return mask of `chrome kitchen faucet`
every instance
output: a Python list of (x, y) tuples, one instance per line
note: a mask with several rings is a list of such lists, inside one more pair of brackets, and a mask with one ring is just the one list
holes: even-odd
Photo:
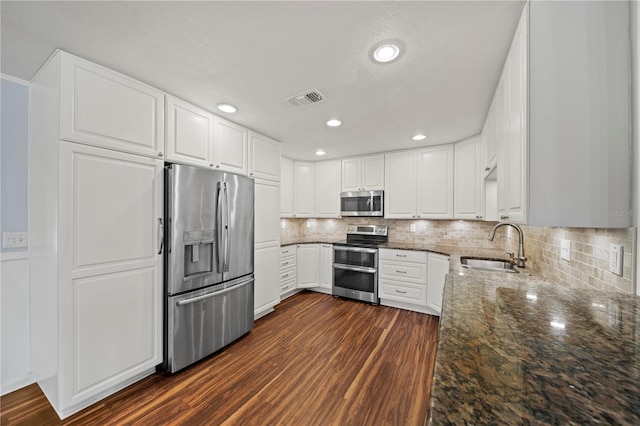
[(502, 222), (496, 224), (490, 231), (488, 235), (488, 240), (493, 241), (495, 234), (497, 229), (503, 226), (511, 226), (515, 228), (518, 232), (519, 240), (517, 257), (514, 258), (513, 253), (508, 253), (513, 261), (514, 259), (517, 266), (521, 268), (525, 268), (525, 261), (528, 259), (524, 256), (523, 239), (523, 233), (521, 229), (518, 225), (511, 223), (506, 222)]

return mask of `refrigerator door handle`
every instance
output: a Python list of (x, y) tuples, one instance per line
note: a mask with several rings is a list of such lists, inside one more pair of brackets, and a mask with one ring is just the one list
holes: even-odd
[(190, 304), (206, 299), (222, 295), (238, 289), (255, 281), (253, 278), (240, 284), (230, 287), (214, 292), (184, 300), (178, 301), (177, 304), (178, 306), (182, 306)]
[(217, 199), (215, 216), (216, 230), (216, 264), (217, 272), (220, 273), (224, 272), (224, 264), (223, 266), (224, 258), (221, 263), (221, 253), (223, 248), (221, 245), (223, 235), (222, 230), (222, 223), (221, 210), (223, 183), (218, 181), (217, 188)]
[(229, 272), (230, 252), (229, 224), (230, 218), (230, 207), (229, 203), (227, 183), (225, 181), (224, 185), (226, 212), (227, 213), (226, 220), (224, 226), (225, 237), (224, 242), (225, 252), (224, 263), (224, 267), (223, 272)]
[(164, 233), (163, 222), (162, 218), (158, 218), (158, 224), (159, 242), (159, 246), (158, 255), (162, 254), (163, 249), (164, 237)]

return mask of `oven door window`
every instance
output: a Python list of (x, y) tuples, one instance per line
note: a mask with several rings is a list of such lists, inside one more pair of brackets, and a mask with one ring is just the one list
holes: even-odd
[(376, 268), (376, 258), (377, 250), (373, 249), (347, 248), (342, 248), (334, 246), (334, 263), (346, 265), (362, 266), (363, 267)]
[(334, 280), (333, 285), (337, 287), (364, 292), (373, 293), (375, 292), (377, 279), (376, 272), (365, 272), (347, 269), (342, 269), (339, 265), (334, 265)]

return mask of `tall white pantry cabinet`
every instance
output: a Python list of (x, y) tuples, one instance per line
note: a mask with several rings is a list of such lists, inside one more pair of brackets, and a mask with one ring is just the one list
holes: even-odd
[(153, 372), (162, 359), (162, 262), (164, 95), (149, 86), (58, 50), (33, 79), (31, 90), (31, 143), (29, 153), (29, 210), (32, 331), (32, 365), (34, 377), (60, 417), (65, 418), (104, 397)]

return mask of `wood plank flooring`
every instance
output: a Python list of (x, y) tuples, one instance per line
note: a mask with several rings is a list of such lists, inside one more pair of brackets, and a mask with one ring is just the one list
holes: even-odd
[(279, 425), (424, 425), (427, 418), (438, 331), (437, 317), (337, 298), (320, 293), (304, 292), (283, 301), (276, 311), (257, 321), (254, 329), (247, 336), (216, 354), (175, 375), (157, 373), (61, 422), (36, 384), (32, 385), (0, 398), (0, 424), (5, 425)]

